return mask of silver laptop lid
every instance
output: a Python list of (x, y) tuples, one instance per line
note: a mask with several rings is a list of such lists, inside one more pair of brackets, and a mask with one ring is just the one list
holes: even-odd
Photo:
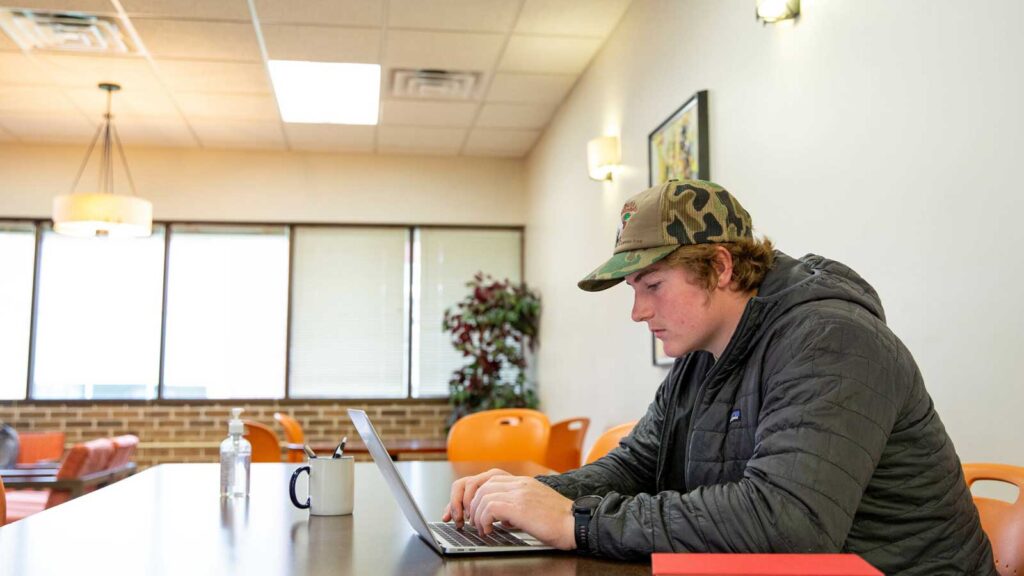
[(441, 553), (442, 550), (432, 533), (426, 521), (402, 478), (365, 412), (361, 410), (348, 409), (348, 413), (357, 430), (393, 494), (407, 520), (423, 539), (430, 543)]

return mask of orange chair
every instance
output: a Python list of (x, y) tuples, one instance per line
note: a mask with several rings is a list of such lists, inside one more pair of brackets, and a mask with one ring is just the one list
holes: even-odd
[(450, 461), (531, 461), (544, 465), (550, 433), (550, 423), (543, 413), (528, 409), (498, 409), (479, 412), (460, 418), (452, 427), (447, 438), (447, 454)]
[(285, 435), (287, 453), (286, 462), (299, 463), (304, 462), (305, 458), (303, 447), (305, 441), (303, 429), (298, 421), (287, 414), (276, 412), (273, 417), (283, 428)]
[(589, 464), (599, 459), (618, 446), (622, 438), (628, 436), (638, 421), (634, 421), (612, 427), (601, 435), (589, 451), (585, 464)]
[(17, 464), (32, 464), (40, 462), (52, 461), (56, 464), (60, 462), (64, 452), (65, 438), (65, 432), (19, 432), (19, 448)]
[(583, 442), (590, 422), (589, 418), (579, 417), (564, 420), (552, 425), (548, 445), (546, 460), (547, 467), (562, 473), (578, 468), (581, 463)]
[(132, 459), (139, 443), (138, 437), (134, 435), (129, 434), (110, 438), (115, 447), (115, 451), (107, 465), (106, 469), (113, 469), (122, 467), (128, 464)]
[(1024, 574), (1024, 467), (1001, 464), (973, 463), (963, 465), (965, 479), (969, 488), (978, 480), (999, 481), (1015, 485), (1018, 489), (1017, 498), (1012, 504), (1001, 500), (974, 496), (974, 501), (978, 509), (982, 526), (991, 542), (997, 569), (1002, 576), (1017, 575)]
[[(83, 443), (75, 444), (68, 452), (57, 471), (56, 476), (57, 480), (68, 480), (81, 478), (107, 469), (108, 464), (115, 451), (115, 445), (110, 439), (104, 438)], [(49, 489), (43, 490), (19, 489), (7, 491), (7, 514), (10, 521), (19, 520), (27, 516), (63, 503), (73, 498), (71, 492), (64, 490)]]
[(244, 436), (250, 443), (252, 447), (252, 462), (281, 462), (281, 449), (278, 438), (272, 428), (263, 424), (254, 421), (244, 420), (244, 425), (246, 429)]

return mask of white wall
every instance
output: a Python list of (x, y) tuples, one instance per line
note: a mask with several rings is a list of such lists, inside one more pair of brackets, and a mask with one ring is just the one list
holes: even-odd
[[(416, 157), (169, 149), (130, 149), (125, 151), (139, 195), (154, 203), (154, 219), (366, 223), (500, 225), (521, 225), (525, 222), (522, 159)], [(50, 217), (52, 197), (68, 192), (85, 153), (85, 147), (0, 146), (0, 217)], [(88, 169), (78, 190), (83, 192), (98, 181), (94, 165)], [(114, 191), (128, 193), (128, 185), (119, 173)]]
[[(527, 279), (543, 292), (545, 310), (539, 371), (544, 409), (554, 417), (592, 415), (590, 443), (606, 426), (640, 416), (666, 371), (650, 365), (649, 333), (629, 320), (631, 290), (622, 286), (594, 295), (577, 290), (575, 282), (610, 255), (619, 211), (625, 198), (647, 187), (647, 134), (697, 90), (709, 90), (711, 178), (732, 191), (753, 215), (755, 227), (793, 256), (816, 252), (850, 264), (877, 287), (891, 326), (915, 355), (940, 414), (964, 461), (995, 460), (1024, 465), (1024, 364), (1021, 359), (1024, 300), (1017, 292), (1024, 282), (1021, 167), (1024, 148), (1023, 2), (1014, 0), (968, 3), (952, 0), (804, 0), (800, 21), (766, 28), (753, 20), (754, 0), (637, 0), (580, 82), (527, 162)], [(612, 184), (587, 180), (584, 151), (588, 138), (620, 132), (626, 173)]]

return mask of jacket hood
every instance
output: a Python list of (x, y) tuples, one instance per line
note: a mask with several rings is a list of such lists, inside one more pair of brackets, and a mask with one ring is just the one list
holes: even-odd
[(796, 259), (776, 250), (774, 264), (759, 288), (757, 295), (749, 301), (741, 321), (722, 358), (726, 365), (738, 364), (744, 360), (760, 334), (778, 318), (793, 308), (811, 302), (825, 300), (844, 300), (860, 306), (884, 322), (885, 317), (881, 302), (874, 288), (853, 270), (842, 263), (812, 254)]

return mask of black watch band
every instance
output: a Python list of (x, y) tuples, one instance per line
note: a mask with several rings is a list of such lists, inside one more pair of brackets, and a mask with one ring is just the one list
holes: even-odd
[(589, 533), (590, 523), (596, 510), (602, 501), (602, 497), (594, 495), (587, 495), (574, 500), (572, 509), (574, 520), (574, 533), (577, 550), (580, 554), (589, 552)]

